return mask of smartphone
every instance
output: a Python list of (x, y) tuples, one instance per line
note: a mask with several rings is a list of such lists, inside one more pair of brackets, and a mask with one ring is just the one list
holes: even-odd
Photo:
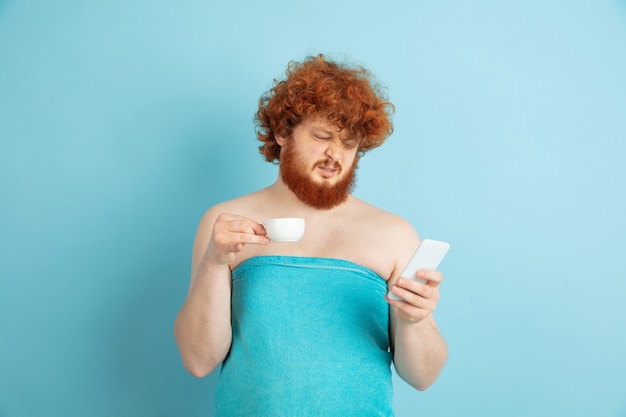
[[(418, 270), (423, 269), (436, 270), (448, 251), (450, 247), (449, 243), (430, 239), (424, 239), (421, 243), (400, 275), (400, 276), (420, 282), (425, 282), (425, 280), (418, 279), (415, 275)], [(402, 299), (390, 291), (388, 294), (389, 298), (394, 300), (398, 300)]]

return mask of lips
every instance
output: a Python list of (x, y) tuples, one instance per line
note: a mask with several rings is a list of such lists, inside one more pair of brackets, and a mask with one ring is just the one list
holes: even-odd
[(336, 175), (340, 172), (340, 168), (337, 164), (333, 166), (321, 164), (317, 166), (317, 169), (321, 176), (326, 178), (330, 178)]

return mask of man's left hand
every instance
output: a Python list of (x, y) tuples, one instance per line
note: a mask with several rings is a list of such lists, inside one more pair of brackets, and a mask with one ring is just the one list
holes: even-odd
[(440, 298), (439, 287), (444, 277), (440, 272), (431, 270), (420, 270), (416, 272), (416, 277), (422, 280), (426, 280), (426, 283), (415, 281), (401, 276), (391, 287), (392, 292), (401, 298), (401, 300), (393, 300), (386, 297), (388, 303), (397, 308), (399, 317), (405, 321), (413, 323), (420, 322), (434, 311)]

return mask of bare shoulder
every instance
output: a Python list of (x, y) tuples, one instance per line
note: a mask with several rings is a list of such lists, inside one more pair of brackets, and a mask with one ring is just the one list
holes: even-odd
[(200, 227), (212, 227), (215, 221), (220, 214), (232, 214), (250, 218), (256, 221), (263, 213), (263, 190), (259, 190), (259, 191), (219, 203), (208, 209), (204, 214), (201, 220)]
[(356, 199), (353, 220), (360, 225), (366, 225), (362, 227), (356, 227), (352, 229), (358, 230), (357, 235), (358, 241), (367, 243), (367, 248), (363, 248), (363, 252), (373, 256), (368, 259), (376, 259), (385, 263), (378, 266), (386, 271), (385, 276), (389, 278), (395, 276), (408, 261), (420, 242), (419, 236), (412, 224), (405, 218), (362, 201)]
[(356, 208), (355, 213), (359, 221), (368, 225), (367, 229), (369, 233), (373, 233), (380, 239), (387, 241), (394, 241), (403, 244), (415, 244), (419, 243), (419, 237), (412, 224), (404, 218), (398, 215), (367, 203), (361, 200), (356, 200), (355, 204)]

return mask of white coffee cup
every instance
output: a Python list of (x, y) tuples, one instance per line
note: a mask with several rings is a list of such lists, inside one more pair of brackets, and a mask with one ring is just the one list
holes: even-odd
[(304, 232), (305, 222), (303, 218), (272, 218), (264, 221), (262, 223), (270, 239), (275, 242), (296, 242), (301, 238)]

